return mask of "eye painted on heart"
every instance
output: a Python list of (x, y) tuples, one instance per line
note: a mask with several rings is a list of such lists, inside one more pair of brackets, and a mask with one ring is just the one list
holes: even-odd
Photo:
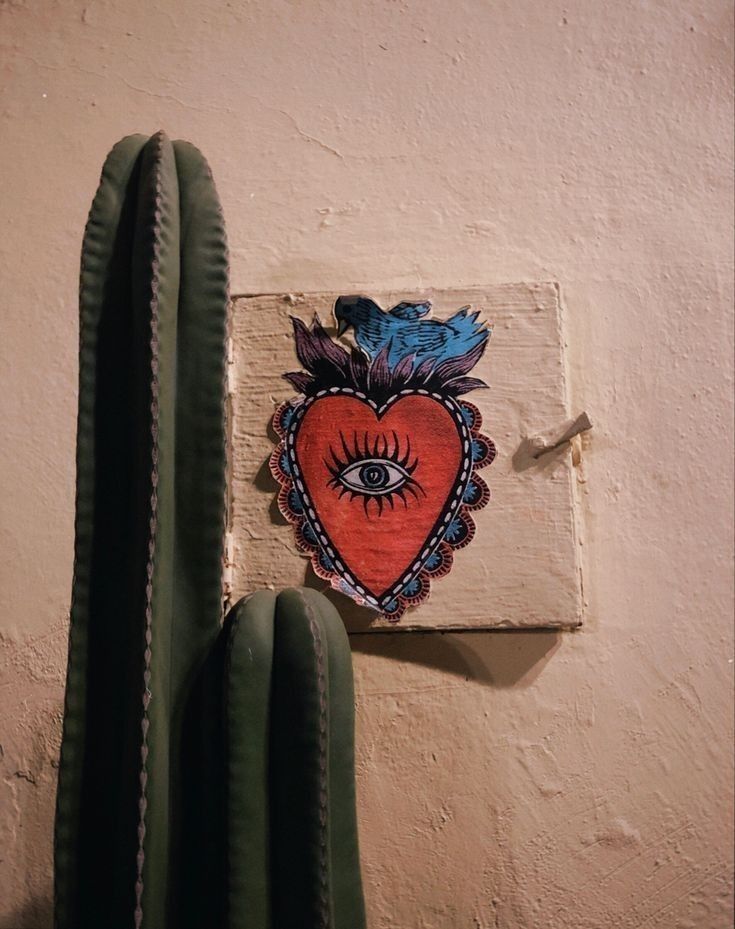
[(419, 462), (417, 456), (412, 458), (410, 442), (407, 436), (402, 444), (396, 432), (392, 431), (390, 437), (380, 434), (371, 439), (367, 432), (361, 437), (355, 432), (350, 443), (340, 432), (341, 456), (330, 446), (331, 462), (325, 460), (325, 464), (331, 475), (328, 485), (338, 491), (340, 499), (349, 492), (351, 501), (357, 498), (362, 499), (364, 509), (367, 515), (369, 503), (373, 501), (377, 507), (378, 515), (382, 514), (385, 504), (394, 510), (396, 498), (400, 499), (407, 509), (410, 496), (418, 500), (420, 494), (426, 496), (421, 486), (412, 476)]

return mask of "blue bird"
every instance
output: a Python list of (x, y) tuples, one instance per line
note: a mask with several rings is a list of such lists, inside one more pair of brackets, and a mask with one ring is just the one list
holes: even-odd
[(416, 365), (429, 360), (439, 363), (465, 354), (486, 342), (491, 331), (483, 322), (477, 322), (479, 312), (468, 314), (469, 306), (464, 307), (445, 321), (423, 319), (430, 311), (432, 305), (429, 301), (417, 303), (401, 302), (386, 312), (371, 299), (360, 295), (338, 297), (334, 310), (340, 336), (352, 325), (357, 345), (373, 360), (383, 347), (389, 345), (388, 363), (391, 368), (408, 355), (414, 355)]

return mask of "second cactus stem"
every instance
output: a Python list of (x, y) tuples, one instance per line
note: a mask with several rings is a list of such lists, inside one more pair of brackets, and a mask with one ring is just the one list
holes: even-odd
[(365, 929), (365, 916), (358, 850), (355, 792), (354, 747), (354, 697), (350, 648), (342, 622), (334, 607), (323, 595), (308, 589), (288, 589), (277, 595), (265, 590), (239, 602), (226, 621), (225, 714), (227, 772), (227, 927), (235, 929)]

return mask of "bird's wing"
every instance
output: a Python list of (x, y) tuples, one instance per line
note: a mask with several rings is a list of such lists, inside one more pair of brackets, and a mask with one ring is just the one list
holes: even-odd
[(414, 321), (420, 319), (428, 314), (432, 305), (430, 301), (418, 302), (420, 303), (402, 302), (393, 307), (389, 312), (390, 315), (399, 319), (407, 321)]

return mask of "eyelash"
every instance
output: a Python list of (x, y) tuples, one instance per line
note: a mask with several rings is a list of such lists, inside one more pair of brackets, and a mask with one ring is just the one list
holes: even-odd
[[(385, 501), (394, 509), (394, 497), (399, 497), (407, 509), (406, 491), (418, 499), (419, 492), (426, 495), (420, 484), (411, 477), (419, 462), (416, 456), (411, 462), (411, 451), (410, 440), (407, 436), (405, 454), (401, 454), (400, 442), (396, 432), (392, 431), (392, 448), (384, 433), (376, 436), (371, 448), (368, 433), (364, 433), (361, 444), (356, 430), (353, 434), (351, 448), (347, 443), (344, 434), (340, 432), (340, 439), (344, 460), (337, 455), (332, 447), (329, 449), (333, 464), (325, 460), (325, 464), (332, 476), (327, 485), (340, 491), (340, 499), (346, 493), (350, 493), (350, 499), (362, 498), (364, 509), (367, 515), (370, 500), (374, 500), (378, 508), (378, 515), (382, 514)], [(405, 476), (405, 481), (400, 487), (381, 495), (361, 492), (345, 484), (342, 479), (343, 473), (358, 462), (380, 459), (390, 462), (403, 471)]]

